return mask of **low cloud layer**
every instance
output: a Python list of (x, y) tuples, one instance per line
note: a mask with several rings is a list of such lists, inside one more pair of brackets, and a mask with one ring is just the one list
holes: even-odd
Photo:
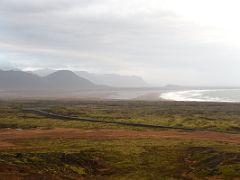
[[(27, 70), (45, 68), (61, 69), (84, 70), (100, 73), (115, 73), (141, 76), (152, 85), (172, 84), (195, 85), (240, 85), (236, 77), (240, 75), (238, 68), (240, 55), (239, 48), (236, 44), (226, 40), (220, 32), (222, 27), (210, 27), (192, 19), (189, 14), (185, 15), (170, 6), (166, 1), (146, 0), (50, 0), (0, 0), (0, 67), (18, 68)], [(170, 0), (174, 4), (177, 0)], [(189, 1), (185, 0), (186, 6)]]

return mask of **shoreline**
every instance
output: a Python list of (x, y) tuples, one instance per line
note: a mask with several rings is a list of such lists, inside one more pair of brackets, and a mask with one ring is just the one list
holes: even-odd
[[(217, 90), (210, 89), (192, 90), (188, 89), (182, 90), (144, 90), (140, 89), (138, 90), (121, 90), (91, 91), (63, 92), (49, 93), (45, 92), (40, 94), (35, 92), (30, 93), (22, 92), (0, 92), (0, 100), (6, 101), (17, 100), (63, 100), (76, 101), (74, 100), (84, 101), (88, 100), (93, 101), (155, 101), (170, 102), (168, 101), (177, 102), (201, 102), (224, 103), (239, 103), (240, 101), (237, 100), (240, 97), (236, 91), (240, 91), (240, 89), (215, 89)], [(218, 96), (213, 93), (214, 92), (219, 95), (224, 94), (224, 90), (225, 91), (231, 95), (232, 99), (225, 98), (224, 96)], [(236, 100), (232, 100), (235, 97), (230, 93), (226, 91), (233, 91), (236, 96)]]
[[(240, 91), (240, 89), (203, 89), (199, 90), (194, 89), (190, 90), (175, 90), (163, 93), (160, 96), (160, 98), (170, 101), (187, 102), (213, 102), (232, 103), (239, 103), (240, 101), (240, 99), (239, 92), (234, 96), (232, 95), (238, 91)], [(232, 91), (231, 93), (228, 91)]]

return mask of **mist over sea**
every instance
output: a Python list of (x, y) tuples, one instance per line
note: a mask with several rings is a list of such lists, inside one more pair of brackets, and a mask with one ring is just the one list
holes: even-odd
[(166, 100), (179, 101), (187, 101), (206, 102), (240, 102), (240, 89), (217, 89), (211, 90), (213, 89), (209, 90), (192, 90), (176, 91), (166, 92), (161, 94), (160, 97), (161, 98)]

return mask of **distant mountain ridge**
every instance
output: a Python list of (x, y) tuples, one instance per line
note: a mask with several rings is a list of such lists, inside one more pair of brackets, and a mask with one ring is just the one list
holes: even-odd
[(12, 71), (14, 70), (6, 71), (0, 70), (0, 89), (3, 90), (33, 90), (37, 88), (41, 88), (40, 89), (45, 85), (45, 83), (42, 79), (42, 78), (36, 75), (35, 75), (21, 71)]
[(47, 76), (43, 77), (43, 79), (47, 82), (53, 83), (56, 90), (57, 89), (73, 89), (75, 90), (85, 88), (95, 88), (96, 86), (95, 84), (88, 80), (80, 77), (74, 73), (70, 71), (66, 70), (60, 70), (62, 71), (57, 71)]
[[(115, 74), (100, 74), (90, 73), (86, 71), (74, 71), (74, 73), (81, 77), (86, 79), (96, 84), (103, 85), (105, 85), (115, 87), (147, 87), (148, 85), (141, 77), (135, 76), (126, 76)], [(56, 72), (56, 70), (48, 69), (43, 69), (34, 71), (31, 72), (40, 76), (46, 76), (52, 73)]]
[(15, 91), (39, 91), (43, 90), (50, 91), (73, 91), (85, 89), (96, 89), (100, 88), (100, 87), (88, 80), (80, 77), (74, 73), (70, 71), (66, 71), (64, 70), (55, 72), (45, 77), (41, 77), (31, 73), (20, 71), (4, 71), (0, 70), (0, 90)]

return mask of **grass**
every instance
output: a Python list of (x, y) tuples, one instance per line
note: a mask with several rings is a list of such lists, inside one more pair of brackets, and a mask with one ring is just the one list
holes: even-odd
[(48, 101), (50, 102), (43, 101), (21, 102), (9, 103), (4, 102), (0, 103), (0, 127), (4, 128), (8, 127), (17, 128), (25, 128), (46, 127), (50, 128), (55, 127), (95, 128), (117, 128), (140, 129), (142, 128), (126, 127), (115, 125), (96, 123), (88, 123), (73, 121), (61, 121), (47, 118), (34, 114), (22, 112), (22, 108), (27, 107), (39, 107), (46, 108), (51, 112), (58, 113), (64, 115), (75, 116), (105, 120), (140, 123), (178, 127), (201, 129), (239, 133), (240, 131), (240, 104), (214, 103), (191, 103), (169, 102), (146, 102), (136, 101), (138, 102), (130, 101), (92, 101), (68, 102)]
[[(114, 140), (109, 141), (104, 140), (100, 141), (72, 139), (59, 139), (55, 140), (45, 139), (36, 139), (34, 140), (24, 140), (16, 142), (19, 145), (24, 148), (15, 150), (10, 149), (0, 153), (0, 164), (6, 164), (17, 170), (21, 167), (25, 166), (29, 168), (32, 174), (37, 174), (42, 177), (46, 176), (50, 173), (57, 177), (63, 178), (70, 177), (78, 177), (104, 179), (154, 179), (157, 177), (160, 179), (190, 179), (193, 177), (201, 179), (208, 177), (218, 177), (227, 178), (240, 177), (239, 164), (240, 166), (240, 146), (233, 144), (213, 142), (205, 142), (169, 140), (146, 140), (138, 139), (132, 140), (128, 139)], [(27, 175), (17, 171), (19, 176), (23, 176)]]
[[(55, 139), (43, 138), (45, 139), (36, 139), (8, 140), (18, 146), (0, 149), (0, 178), (13, 179), (25, 178), (30, 179), (79, 179), (83, 178), (88, 179), (205, 179), (209, 178), (228, 179), (240, 179), (240, 144), (217, 142), (211, 140), (207, 141), (191, 141), (172, 139), (125, 139), (105, 140), (63, 139), (59, 138)], [(210, 103), (186, 103), (168, 102), (114, 101), (104, 102), (92, 101), (70, 102), (64, 101), (20, 101), (8, 102), (0, 102), (0, 128), (13, 128), (32, 129), (40, 127), (47, 128), (53, 128), (57, 127), (68, 128), (81, 128), (94, 129), (99, 128), (120, 129), (135, 129), (144, 131), (144, 128), (139, 128), (97, 123), (93, 123), (73, 121), (60, 121), (56, 119), (49, 119), (36, 114), (23, 112), (21, 108), (30, 107), (39, 107), (46, 108), (52, 112), (66, 115), (117, 121), (130, 122), (137, 122), (151, 124), (165, 125), (177, 127), (187, 127), (199, 129), (206, 129), (212, 131), (222, 131), (232, 133), (240, 133), (240, 104)]]
[(109, 102), (86, 102), (75, 104), (70, 104), (55, 106), (50, 107), (50, 111), (56, 113), (73, 116), (77, 116), (81, 117), (115, 121), (128, 122), (142, 123), (168, 126), (179, 127), (214, 130), (217, 131), (240, 132), (240, 104), (209, 103), (190, 103), (168, 102), (126, 102), (128, 101), (116, 102), (113, 101)]

